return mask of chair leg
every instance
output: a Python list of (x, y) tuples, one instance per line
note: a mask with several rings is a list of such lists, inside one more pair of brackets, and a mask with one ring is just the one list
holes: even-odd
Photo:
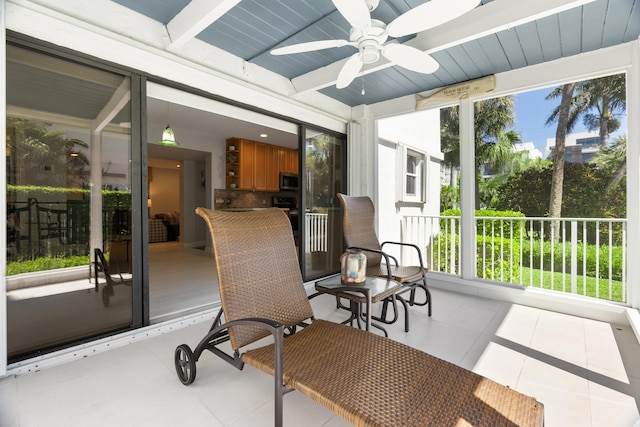
[(403, 305), (405, 313), (405, 332), (409, 332), (409, 305), (406, 300), (399, 295), (398, 294), (397, 298)]
[[(393, 324), (398, 319), (399, 315), (397, 305), (394, 300), (395, 296), (391, 296), (393, 297), (389, 297), (382, 301), (382, 306), (381, 315), (377, 317), (372, 315), (372, 319), (386, 324)], [(388, 307), (389, 304), (391, 304), (393, 309), (393, 319), (387, 319)]]

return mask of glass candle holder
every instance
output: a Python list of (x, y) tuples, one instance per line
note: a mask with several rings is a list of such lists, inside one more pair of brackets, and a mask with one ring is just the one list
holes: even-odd
[(354, 284), (363, 283), (366, 279), (366, 265), (367, 259), (360, 249), (350, 249), (341, 255), (341, 282), (344, 284)]

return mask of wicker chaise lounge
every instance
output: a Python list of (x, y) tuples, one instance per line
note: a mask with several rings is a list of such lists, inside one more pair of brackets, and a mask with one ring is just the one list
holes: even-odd
[[(341, 324), (315, 319), (303, 285), (289, 221), (286, 215), (277, 208), (250, 212), (221, 212), (199, 208), (195, 211), (206, 220), (212, 235), (217, 265), (222, 309), (209, 332), (193, 351), (185, 344), (178, 346), (175, 353), (176, 370), (180, 380), (187, 385), (195, 380), (196, 362), (205, 349), (211, 351), (240, 369), (246, 363), (275, 376), (275, 425), (282, 425), (282, 399), (285, 392), (295, 389), (327, 407), (356, 426), (451, 426), (455, 425), (492, 426), (543, 426), (543, 407), (536, 400), (474, 373), (393, 340)], [(274, 339), (241, 354), (239, 350), (266, 337), (271, 334)], [(235, 354), (229, 355), (219, 349), (218, 345), (229, 340)]]

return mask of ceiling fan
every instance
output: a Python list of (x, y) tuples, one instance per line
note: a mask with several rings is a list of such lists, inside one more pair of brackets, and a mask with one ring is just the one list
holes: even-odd
[(398, 43), (395, 39), (387, 41), (389, 37), (396, 38), (420, 32), (447, 22), (473, 9), (479, 4), (481, 0), (431, 0), (416, 7), (399, 16), (387, 25), (382, 21), (371, 19), (370, 13), (378, 6), (380, 0), (331, 0), (337, 9), (351, 25), (349, 40), (322, 40), (291, 45), (274, 49), (270, 54), (277, 55), (293, 54), (346, 46), (358, 47), (358, 52), (351, 56), (343, 66), (337, 78), (336, 87), (340, 89), (347, 87), (356, 77), (364, 65), (377, 62), (382, 56), (395, 64), (412, 71), (428, 74), (435, 72), (440, 65), (430, 55), (416, 48)]

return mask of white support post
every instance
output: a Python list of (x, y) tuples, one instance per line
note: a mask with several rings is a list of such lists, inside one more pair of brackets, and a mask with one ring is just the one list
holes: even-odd
[(475, 212), (475, 152), (474, 129), (474, 100), (466, 98), (460, 101), (459, 121), (460, 135), (460, 163), (461, 167), (460, 184), (460, 204), (461, 208), (460, 231), (460, 272), (463, 279), (473, 280), (475, 276), (476, 251)]
[[(632, 51), (632, 62), (626, 73), (627, 108), (627, 197), (628, 235), (627, 240), (628, 244), (627, 259), (628, 294), (627, 296), (630, 306), (640, 310), (640, 265), (637, 261), (640, 257), (640, 123), (637, 119), (640, 115), (640, 39), (634, 43)], [(638, 333), (640, 340), (640, 331)]]
[(377, 162), (377, 140), (376, 123), (375, 119), (371, 117), (371, 110), (365, 105), (354, 108), (352, 111), (352, 117), (353, 121), (348, 125), (348, 162), (349, 166), (348, 173), (348, 182), (349, 194), (354, 195), (365, 195), (371, 198), (377, 207), (377, 186), (376, 182)]

